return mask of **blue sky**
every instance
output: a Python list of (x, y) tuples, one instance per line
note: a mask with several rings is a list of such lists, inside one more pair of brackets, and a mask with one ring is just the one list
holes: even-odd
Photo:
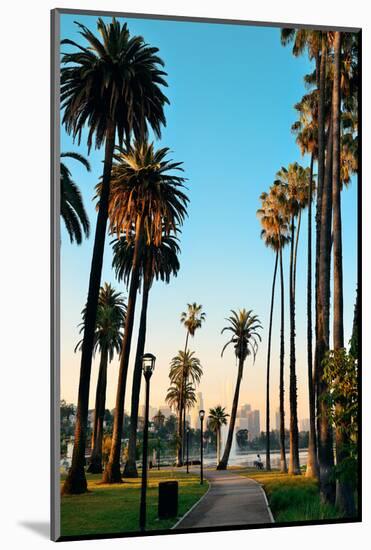
[[(181, 272), (170, 284), (156, 283), (151, 291), (148, 323), (149, 331), (146, 348), (158, 357), (152, 387), (152, 405), (162, 405), (168, 384), (168, 362), (184, 345), (185, 333), (178, 318), (188, 302), (201, 302), (207, 315), (206, 323), (191, 343), (205, 370), (200, 389), (203, 393), (206, 407), (225, 401), (234, 384), (236, 368), (232, 349), (219, 357), (227, 336), (220, 334), (230, 310), (245, 307), (258, 314), (265, 329), (256, 362), (247, 361), (240, 401), (260, 409), (263, 421), (266, 349), (270, 292), (274, 258), (261, 242), (259, 222), (256, 217), (260, 193), (269, 188), (279, 168), (297, 160), (307, 166), (310, 160), (301, 156), (290, 129), (297, 116), (293, 106), (305, 92), (303, 76), (313, 69), (306, 57), (294, 58), (290, 49), (280, 46), (280, 32), (277, 28), (148, 20), (127, 19), (131, 34), (141, 34), (149, 44), (157, 46), (166, 65), (168, 88), (166, 92), (171, 104), (166, 108), (167, 126), (158, 145), (170, 147), (173, 160), (183, 161), (190, 201), (189, 216), (184, 225), (181, 241)], [(94, 187), (102, 171), (103, 150), (92, 150), (89, 159), (93, 167), (90, 175), (74, 161), (67, 161), (81, 190), (92, 225), (92, 236), (80, 246), (71, 245), (62, 223), (61, 281), (62, 397), (76, 403), (80, 356), (72, 352), (78, 337), (80, 313), (86, 298), (96, 215), (93, 201)], [(343, 194), (343, 228), (345, 337), (350, 338), (356, 283), (357, 213), (356, 180)], [(302, 227), (302, 238), (299, 250), (297, 281), (297, 351), (299, 398), (299, 418), (307, 417), (306, 374), (306, 236), (307, 221), (305, 212)], [(278, 406), (279, 313), (277, 307), (274, 322), (271, 399), (273, 410)], [(96, 16), (61, 15), (61, 36), (80, 41), (74, 20), (96, 30)], [(109, 368), (107, 406), (114, 407), (118, 363), (116, 358)], [(118, 287), (111, 270), (111, 252), (107, 238), (102, 281), (110, 281)], [(61, 129), (61, 151), (76, 150), (87, 156), (84, 138), (79, 148)], [(95, 362), (92, 375), (91, 407), (93, 406), (97, 366)], [(286, 361), (286, 378), (288, 386), (288, 361)], [(284, 262), (287, 274), (288, 256)]]

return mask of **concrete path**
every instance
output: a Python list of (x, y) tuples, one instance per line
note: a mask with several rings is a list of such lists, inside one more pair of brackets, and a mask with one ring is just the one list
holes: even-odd
[(197, 505), (176, 525), (175, 529), (200, 528), (227, 526), (236, 526), (254, 524), (263, 524), (272, 523), (273, 521), (263, 490), (258, 483), (251, 479), (242, 476), (230, 470), (223, 471), (209, 470), (204, 473), (210, 484), (209, 490)]

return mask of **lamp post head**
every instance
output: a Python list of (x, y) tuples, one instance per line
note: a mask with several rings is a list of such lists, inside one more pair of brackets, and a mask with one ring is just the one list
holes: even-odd
[(201, 421), (202, 422), (205, 416), (205, 412), (202, 408), (199, 412), (199, 417)]
[(142, 356), (142, 368), (144, 376), (148, 380), (151, 376), (155, 367), (155, 364), (156, 358), (153, 354), (149, 353), (147, 353)]

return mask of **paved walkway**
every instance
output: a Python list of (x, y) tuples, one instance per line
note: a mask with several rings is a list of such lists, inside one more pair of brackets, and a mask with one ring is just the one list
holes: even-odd
[(258, 483), (251, 479), (243, 477), (232, 470), (220, 471), (205, 471), (205, 476), (210, 484), (209, 490), (199, 503), (191, 511), (186, 517), (177, 524), (176, 529), (199, 528), (226, 526), (234, 526), (272, 523), (272, 517), (268, 508), (264, 492)]

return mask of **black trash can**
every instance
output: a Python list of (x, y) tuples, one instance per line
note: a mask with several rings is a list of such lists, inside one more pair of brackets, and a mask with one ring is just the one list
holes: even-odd
[(178, 513), (178, 481), (168, 481), (166, 482), (160, 482), (159, 485), (158, 512), (159, 519), (164, 519), (176, 517)]

